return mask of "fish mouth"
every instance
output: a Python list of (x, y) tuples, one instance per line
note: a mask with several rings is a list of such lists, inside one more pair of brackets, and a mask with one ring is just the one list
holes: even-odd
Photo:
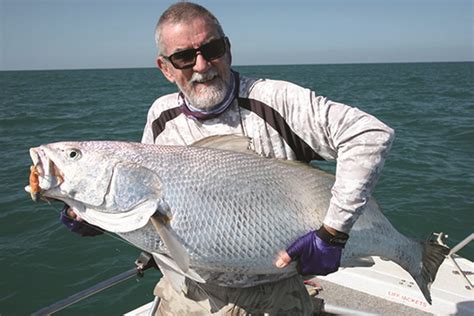
[(46, 191), (59, 186), (64, 182), (64, 177), (62, 173), (53, 161), (48, 156), (44, 150), (40, 147), (30, 148), (29, 152), (33, 163), (30, 167), (29, 185), (24, 189), (30, 193), (32, 200), (36, 202), (41, 198), (45, 198), (45, 193)]

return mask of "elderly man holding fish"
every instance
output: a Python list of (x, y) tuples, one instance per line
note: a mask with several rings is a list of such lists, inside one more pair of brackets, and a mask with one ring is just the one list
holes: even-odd
[[(231, 41), (225, 34), (218, 20), (205, 8), (189, 2), (179, 2), (168, 8), (159, 19), (155, 37), (159, 52), (156, 62), (165, 77), (177, 86), (179, 92), (159, 97), (150, 108), (142, 139), (142, 143), (168, 145), (191, 145), (210, 136), (234, 134), (250, 138), (249, 148), (257, 154), (265, 157), (308, 162), (315, 160), (337, 160), (336, 177), (329, 206), (323, 224), (299, 238), (278, 254), (275, 260), (276, 267), (283, 268), (296, 259), (301, 275), (324, 275), (337, 271), (344, 246), (350, 235), (351, 229), (363, 210), (375, 186), (394, 137), (392, 129), (372, 116), (357, 109), (325, 98), (308, 89), (283, 81), (248, 78), (231, 69)], [(182, 315), (194, 313), (200, 315), (236, 313), (241, 314), (270, 312), (270, 314), (311, 315), (311, 303), (300, 276), (252, 286), (232, 288), (209, 284), (198, 286), (189, 281), (185, 290), (174, 281), (174, 273), (161, 266), (164, 274), (154, 292), (161, 297), (159, 315)], [(87, 229), (70, 208), (62, 211), (62, 221), (72, 230), (84, 235), (96, 235), (101, 229)], [(285, 299), (275, 300), (277, 296)], [(215, 301), (219, 307), (216, 311)]]

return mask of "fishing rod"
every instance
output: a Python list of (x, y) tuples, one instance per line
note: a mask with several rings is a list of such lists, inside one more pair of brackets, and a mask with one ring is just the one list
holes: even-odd
[(64, 299), (43, 308), (31, 315), (38, 316), (50, 315), (62, 310), (67, 307), (97, 293), (109, 288), (117, 284), (134, 277), (143, 277), (144, 271), (152, 267), (159, 270), (151, 254), (143, 251), (135, 261), (136, 267), (101, 282), (89, 288), (72, 295)]

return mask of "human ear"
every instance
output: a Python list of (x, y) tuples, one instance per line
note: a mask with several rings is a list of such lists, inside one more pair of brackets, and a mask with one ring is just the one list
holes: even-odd
[(167, 79), (169, 81), (172, 83), (174, 83), (175, 82), (173, 73), (172, 72), (170, 69), (170, 65), (162, 56), (158, 56), (156, 60), (157, 67), (160, 69), (163, 74)]

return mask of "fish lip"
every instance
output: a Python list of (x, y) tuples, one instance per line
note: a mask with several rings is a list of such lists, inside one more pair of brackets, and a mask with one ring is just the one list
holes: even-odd
[[(39, 192), (32, 192), (32, 199), (36, 201), (45, 194), (46, 191), (52, 188), (60, 186), (64, 180), (63, 174), (57, 166), (53, 159), (51, 159), (51, 155), (47, 155), (47, 150), (42, 146), (38, 147), (30, 148), (29, 152), (31, 159), (33, 163), (33, 167), (37, 173), (39, 184)], [(30, 184), (30, 191), (31, 189), (31, 182)]]

